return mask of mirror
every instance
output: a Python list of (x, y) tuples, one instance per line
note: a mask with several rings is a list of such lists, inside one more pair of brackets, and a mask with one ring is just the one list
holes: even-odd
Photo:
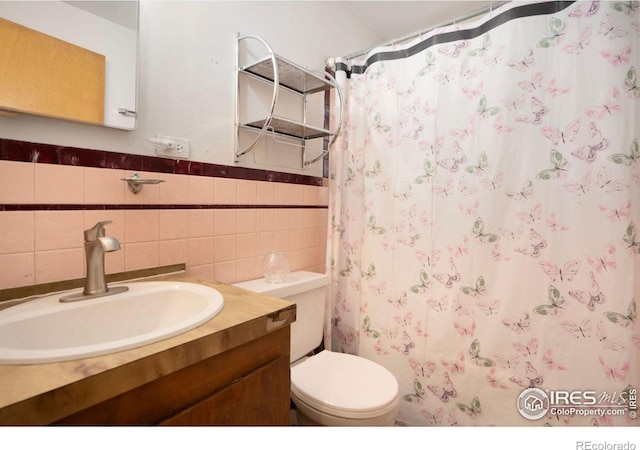
[[(24, 108), (0, 103), (0, 109), (99, 124), (120, 129), (134, 129), (136, 124), (136, 92), (139, 0), (106, 1), (22, 1), (2, 0), (0, 4), (0, 18), (5, 19), (0, 25), (8, 24), (35, 36), (36, 40), (47, 39), (64, 47), (60, 52), (66, 55), (71, 51), (88, 54), (93, 59), (102, 60), (98, 70), (103, 80), (103, 114), (96, 118), (82, 119), (63, 111), (41, 110), (35, 100)], [(53, 70), (45, 65), (34, 69), (35, 73), (45, 73), (45, 81), (40, 83), (43, 98), (51, 95), (55, 92), (56, 83), (52, 80)], [(24, 77), (18, 74), (19, 85), (6, 86), (15, 93), (32, 90), (23, 86)], [(66, 66), (69, 74), (79, 73), (64, 55), (65, 64), (53, 64), (57, 68)], [(78, 89), (86, 87), (91, 83), (82, 78), (71, 83)], [(88, 65), (83, 55), (76, 67), (84, 69)], [(0, 61), (6, 62), (8, 50), (6, 45), (0, 56)], [(32, 47), (49, 48), (50, 42), (30, 46)], [(23, 59), (27, 61), (38, 60), (32, 57)], [(3, 80), (9, 80), (9, 76), (3, 76)], [(20, 42), (25, 42), (21, 35)]]

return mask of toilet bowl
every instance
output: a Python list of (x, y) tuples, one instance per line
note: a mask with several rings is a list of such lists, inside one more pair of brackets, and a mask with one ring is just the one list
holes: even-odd
[(323, 336), (325, 302), (329, 278), (326, 274), (298, 271), (289, 274), (283, 283), (269, 283), (264, 279), (253, 280), (234, 284), (244, 289), (296, 302), (296, 321), (291, 326), (291, 398), (295, 406), (298, 425), (350, 426), (393, 426), (398, 412), (400, 403), (399, 386), (395, 377), (387, 369), (375, 362), (359, 356), (323, 350), (316, 354), (308, 356), (312, 351), (320, 346)]
[(399, 407), (398, 385), (394, 376), (386, 369), (374, 362), (357, 356), (323, 350), (319, 353), (303, 360), (291, 368), (291, 397), (298, 410), (298, 420), (300, 424), (343, 426), (393, 426)]

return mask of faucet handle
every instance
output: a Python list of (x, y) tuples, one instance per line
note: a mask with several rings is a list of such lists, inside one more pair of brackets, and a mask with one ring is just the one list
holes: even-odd
[(105, 233), (104, 226), (113, 223), (113, 222), (109, 220), (107, 221), (103, 221), (99, 222), (90, 229), (84, 231), (84, 236), (85, 242), (93, 241), (100, 237), (104, 237)]

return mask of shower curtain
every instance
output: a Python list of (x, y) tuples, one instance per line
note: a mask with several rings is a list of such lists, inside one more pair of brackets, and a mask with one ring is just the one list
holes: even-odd
[[(639, 425), (631, 403), (639, 384), (640, 330), (635, 306), (640, 298), (640, 2), (591, 2), (511, 2), (492, 12), (491, 17), (434, 31), (401, 47), (377, 49), (356, 61), (337, 60), (336, 77), (344, 93), (344, 126), (332, 152), (330, 164), (330, 206), (329, 257), (331, 284), (326, 341), (332, 350), (365, 356), (390, 370), (399, 381), (401, 404), (398, 422), (410, 425), (512, 425), (516, 426)], [(532, 387), (548, 396), (540, 417), (523, 414), (521, 394)]]

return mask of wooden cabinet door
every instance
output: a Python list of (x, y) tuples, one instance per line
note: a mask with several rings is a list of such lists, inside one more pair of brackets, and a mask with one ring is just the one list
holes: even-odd
[(161, 423), (161, 425), (183, 426), (188, 425), (237, 425), (260, 426), (289, 425), (289, 412), (290, 408), (289, 391), (289, 383), (283, 383), (283, 379), (289, 379), (289, 357), (281, 357), (231, 385), (225, 389)]
[(104, 123), (106, 61), (105, 56), (28, 28), (0, 17), (0, 89), (0, 108), (54, 117), (58, 117), (102, 124)]
[[(146, 384), (60, 420), (55, 424), (76, 425), (135, 425), (150, 424), (185, 425), (287, 425), (289, 421), (290, 393), (290, 327), (286, 326), (234, 348)], [(179, 351), (175, 357), (182, 356)]]

